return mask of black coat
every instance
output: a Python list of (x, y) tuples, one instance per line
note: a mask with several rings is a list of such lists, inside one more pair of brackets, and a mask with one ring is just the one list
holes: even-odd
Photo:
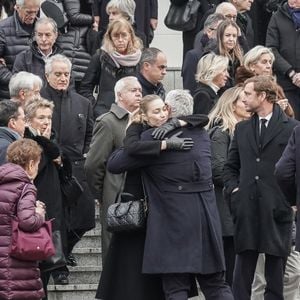
[[(135, 76), (137, 73), (138, 66), (129, 67), (125, 67), (121, 66), (119, 69), (108, 54), (108, 53), (102, 50), (99, 50), (93, 55), (87, 70), (81, 82), (80, 90), (80, 94), (89, 99), (94, 106), (94, 113), (95, 117), (109, 111), (111, 104), (115, 102), (114, 89), (115, 83), (120, 79), (126, 76)], [(98, 96), (96, 101), (93, 95), (93, 93), (95, 86), (99, 86), (99, 91)]]
[[(224, 184), (228, 195), (231, 195), (231, 207), (235, 225), (234, 239), (235, 239), (236, 252), (240, 253), (247, 250), (252, 250), (276, 256), (286, 257), (289, 253), (291, 244), (291, 232), (293, 217), (292, 211), (290, 206), (276, 181), (274, 174), (275, 165), (281, 156), (283, 151), (294, 128), (298, 123), (296, 120), (288, 118), (283, 112), (277, 104), (275, 103), (272, 116), (268, 126), (261, 151), (258, 145), (258, 117), (255, 113), (250, 120), (244, 121), (237, 124), (233, 140), (229, 152), (228, 159), (224, 167)], [(232, 195), (231, 193), (236, 187), (240, 189)]]
[[(42, 80), (43, 78), (44, 83), (46, 83), (45, 72), (45, 62), (39, 50), (36, 42), (34, 42), (30, 45), (30, 49), (28, 49), (22, 52), (17, 55), (13, 66), (12, 73), (17, 73), (21, 71), (24, 71), (32, 73), (39, 76)], [(62, 54), (62, 50), (55, 44), (53, 45), (51, 57), (52, 56), (58, 54)]]
[(82, 229), (89, 230), (95, 226), (95, 207), (93, 198), (87, 186), (84, 170), (85, 154), (89, 151), (89, 146), (92, 136), (93, 124), (91, 103), (86, 99), (72, 90), (69, 90), (65, 92), (55, 90), (47, 84), (41, 91), (41, 95), (45, 98), (54, 103), (55, 107), (53, 113), (53, 121), (52, 126), (57, 134), (57, 141), (64, 154), (70, 159), (72, 163), (73, 173), (84, 188), (83, 194), (79, 197), (77, 206), (71, 209), (70, 229)]
[(228, 200), (224, 195), (223, 190), (224, 185), (223, 182), (223, 173), (224, 165), (227, 160), (229, 148), (231, 140), (229, 133), (227, 131), (223, 131), (219, 126), (215, 126), (209, 130), (209, 134), (211, 141), (212, 163), (212, 169), (213, 181), (215, 188), (215, 192), (217, 204), (219, 211), (222, 227), (222, 233), (225, 237), (229, 236), (233, 236), (234, 230), (232, 217), (230, 211)]
[(143, 96), (150, 95), (154, 94), (157, 95), (164, 100), (165, 99), (165, 95), (166, 93), (163, 85), (160, 81), (157, 85), (155, 85), (150, 82), (139, 72), (137, 75), (138, 80), (141, 85), (142, 89), (142, 94)]
[(195, 92), (193, 97), (194, 99), (194, 108), (193, 113), (196, 114), (204, 114), (208, 115), (208, 114), (213, 107), (215, 105), (219, 98), (218, 94), (208, 85), (204, 83), (200, 82), (198, 82), (198, 86)]
[(284, 3), (272, 16), (267, 30), (266, 43), (266, 47), (271, 47), (273, 52), (275, 56), (274, 66), (275, 72), (277, 79), (278, 84), (285, 90), (296, 90), (299, 88), (292, 84), (291, 79), (287, 76), (287, 72), (293, 69), (297, 72), (300, 72), (300, 57), (299, 53), (300, 41), (300, 31), (296, 29), (287, 8), (287, 3)]
[[(122, 172), (143, 167), (143, 174), (149, 209), (143, 265), (143, 273), (198, 273), (205, 274), (219, 272), (224, 270), (224, 263), (220, 221), (216, 205), (211, 175), (210, 156), (210, 143), (208, 135), (205, 130), (197, 127), (181, 128), (184, 137), (191, 137), (195, 143), (192, 151), (180, 152), (173, 152), (165, 151), (158, 157), (146, 159), (146, 157), (138, 158), (131, 157), (121, 150), (114, 152), (108, 162), (108, 169), (113, 172)], [(142, 134), (142, 140), (151, 140), (151, 129)]]
[(60, 186), (60, 182), (58, 172), (58, 165), (53, 162), (53, 160), (60, 156), (60, 150), (56, 144), (52, 141), (42, 136), (35, 136), (27, 127), (24, 134), (24, 138), (28, 138), (34, 140), (40, 145), (43, 150), (40, 161), (39, 165), (38, 174), (34, 181), (34, 183), (37, 189), (37, 199), (45, 203), (46, 205), (46, 219), (54, 219), (52, 223), (52, 230), (61, 230), (63, 215), (62, 196)]
[(0, 127), (0, 165), (2, 165), (7, 162), (6, 159), (6, 154), (8, 146), (13, 142), (20, 138), (20, 136), (18, 133), (7, 127)]
[[(300, 141), (299, 137), (300, 135), (300, 126), (296, 126), (289, 140), (288, 144), (283, 153), (280, 159), (277, 163), (275, 167), (275, 175), (277, 179), (279, 185), (283, 193), (285, 194), (287, 201), (289, 201), (291, 205), (296, 205), (299, 207), (300, 196), (299, 181), (298, 179), (300, 175), (299, 173), (300, 169), (300, 151), (299, 153)], [(297, 220), (296, 227), (297, 225), (296, 234), (296, 250), (299, 251), (300, 249), (300, 212), (298, 209), (297, 214)]]
[(25, 30), (20, 23), (16, 10), (13, 15), (1, 21), (0, 22), (0, 57), (5, 59), (6, 66), (0, 64), (0, 99), (9, 99), (8, 83), (12, 75), (11, 71), (17, 54), (29, 48), (33, 32), (33, 25)]

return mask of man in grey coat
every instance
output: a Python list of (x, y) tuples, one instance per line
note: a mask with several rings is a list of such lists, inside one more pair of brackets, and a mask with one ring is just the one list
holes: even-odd
[(137, 109), (142, 96), (142, 88), (136, 77), (130, 76), (121, 79), (117, 82), (114, 89), (115, 93), (115, 103), (112, 104), (110, 111), (97, 118), (95, 123), (91, 145), (85, 163), (85, 170), (90, 188), (95, 198), (98, 199), (101, 205), (101, 219), (102, 231), (101, 235), (102, 243), (102, 258), (104, 262), (111, 236), (106, 229), (106, 215), (107, 209), (115, 200), (118, 193), (121, 189), (124, 179), (124, 174), (118, 175), (112, 174), (106, 170), (106, 163), (111, 153), (116, 149), (122, 146), (125, 135), (126, 128), (129, 120), (129, 114)]

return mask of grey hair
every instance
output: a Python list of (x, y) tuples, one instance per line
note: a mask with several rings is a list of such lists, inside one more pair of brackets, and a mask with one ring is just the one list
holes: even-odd
[(127, 76), (122, 78), (117, 81), (114, 87), (115, 100), (116, 104), (119, 100), (119, 93), (122, 92), (127, 85), (134, 81), (138, 82), (138, 81), (137, 77), (131, 76)]
[(166, 95), (165, 102), (165, 103), (169, 105), (171, 109), (172, 113), (172, 117), (176, 117), (183, 116), (192, 115), (193, 113), (193, 98), (189, 92), (188, 90), (178, 89), (174, 89), (176, 90), (172, 90)]
[(52, 71), (52, 67), (53, 63), (57, 61), (60, 62), (65, 63), (68, 67), (71, 73), (72, 64), (70, 60), (65, 56), (60, 54), (56, 54), (47, 59), (45, 65), (45, 74), (49, 75)]
[(223, 15), (225, 10), (229, 8), (230, 9), (232, 9), (236, 11), (237, 13), (237, 9), (236, 8), (232, 3), (228, 2), (222, 2), (218, 5), (217, 5), (215, 13), (221, 14)]
[(214, 54), (215, 53), (208, 53), (199, 60), (197, 67), (197, 71), (195, 77), (196, 81), (198, 82), (202, 82), (206, 84), (210, 84), (215, 77), (226, 69), (228, 68), (229, 61), (228, 57)]
[(136, 6), (136, 4), (134, 0), (110, 0), (107, 5), (106, 8), (106, 13), (108, 14), (109, 9), (114, 8), (118, 9), (128, 20), (132, 25), (134, 22), (134, 17)]
[[(16, 0), (16, 4), (17, 6), (24, 7), (25, 3), (26, 0)], [(35, 1), (39, 6), (41, 1), (41, 0), (35, 0)]]
[(18, 98), (19, 96), (19, 92), (22, 90), (33, 90), (35, 85), (37, 85), (41, 90), (43, 83), (42, 79), (38, 76), (28, 72), (22, 71), (13, 75), (10, 80), (9, 85), (9, 89), (10, 97), (13, 98)]
[(53, 30), (53, 32), (57, 34), (58, 32), (57, 24), (54, 20), (54, 19), (47, 17), (43, 17), (36, 20), (38, 21), (35, 22), (34, 31), (36, 32), (39, 25), (44, 24), (50, 24), (52, 26)]
[(273, 65), (275, 58), (275, 57), (271, 49), (260, 45), (258, 45), (250, 50), (244, 55), (243, 59), (243, 63), (242, 63), (247, 70), (250, 70), (250, 68), (252, 64), (256, 64), (262, 55), (267, 54), (269, 54), (271, 58), (272, 62)]
[(35, 116), (38, 109), (43, 108), (43, 109), (48, 108), (53, 112), (54, 106), (53, 102), (51, 102), (44, 98), (40, 97), (28, 101), (25, 105), (24, 110), (25, 115), (25, 119), (28, 121), (32, 120)]
[(146, 63), (146, 62), (152, 65), (156, 62), (158, 54), (163, 52), (157, 48), (153, 47), (149, 47), (151, 48), (145, 48), (142, 52), (141, 58), (139, 63), (141, 70), (143, 67), (144, 63)]
[(222, 14), (218, 13), (213, 13), (215, 14), (210, 14), (207, 18), (204, 24), (204, 29), (208, 29), (210, 27), (214, 25), (220, 21), (226, 20), (225, 19), (225, 18)]

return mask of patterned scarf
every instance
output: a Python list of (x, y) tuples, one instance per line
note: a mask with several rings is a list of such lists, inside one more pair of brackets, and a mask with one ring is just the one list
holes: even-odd
[(288, 5), (287, 4), (288, 10), (292, 18), (294, 25), (296, 29), (296, 30), (300, 29), (300, 9), (298, 8), (292, 8)]

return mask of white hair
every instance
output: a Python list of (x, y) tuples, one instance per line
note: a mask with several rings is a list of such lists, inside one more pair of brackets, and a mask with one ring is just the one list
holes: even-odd
[(165, 102), (167, 104), (171, 107), (172, 115), (174, 117), (185, 116), (194, 114), (193, 113), (193, 98), (189, 92), (188, 90), (176, 89), (172, 90), (166, 95)]
[(106, 13), (108, 14), (109, 9), (114, 8), (118, 9), (124, 16), (128, 18), (128, 20), (132, 25), (134, 22), (134, 17), (136, 6), (136, 4), (134, 0), (110, 0), (107, 5), (106, 8)]
[(53, 63), (58, 61), (59, 62), (65, 63), (68, 67), (70, 72), (71, 72), (72, 64), (70, 60), (65, 56), (60, 54), (56, 54), (47, 59), (45, 65), (45, 74), (49, 75), (52, 71), (52, 67)]
[(125, 87), (131, 83), (132, 81), (138, 82), (138, 79), (136, 77), (132, 76), (126, 76), (117, 81), (114, 87), (115, 100), (116, 104), (119, 100), (119, 93), (123, 91)]

